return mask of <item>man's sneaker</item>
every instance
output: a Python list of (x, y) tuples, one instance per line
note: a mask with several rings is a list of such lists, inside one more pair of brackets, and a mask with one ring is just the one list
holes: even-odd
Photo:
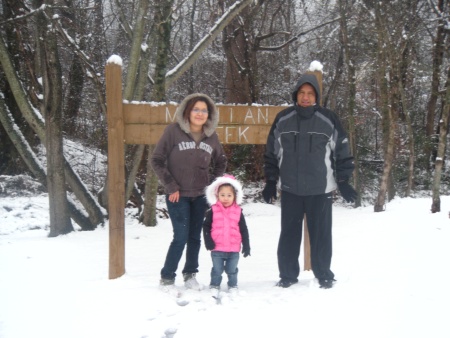
[(201, 290), (201, 286), (200, 285), (197, 281), (195, 277), (196, 274), (194, 273), (184, 273), (183, 275), (186, 289)]
[(337, 280), (333, 279), (319, 279), (320, 288), (328, 289), (333, 287), (334, 283)]
[(284, 288), (287, 288), (294, 284), (295, 284), (299, 281), (295, 280), (286, 279), (282, 278), (276, 285), (276, 286)]

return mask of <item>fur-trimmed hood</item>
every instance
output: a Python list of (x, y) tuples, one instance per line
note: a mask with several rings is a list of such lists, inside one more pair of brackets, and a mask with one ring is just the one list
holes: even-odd
[(242, 204), (243, 200), (243, 189), (241, 183), (235, 179), (235, 177), (231, 175), (225, 174), (224, 176), (220, 177), (213, 181), (210, 185), (206, 187), (205, 191), (205, 195), (208, 203), (211, 205), (215, 204), (218, 200), (217, 197), (218, 188), (222, 185), (226, 183), (230, 184), (234, 187), (236, 196), (235, 203), (238, 205)]
[(183, 113), (189, 100), (195, 97), (202, 97), (207, 101), (214, 107), (213, 111), (209, 113), (208, 119), (203, 127), (203, 131), (206, 136), (210, 137), (214, 133), (219, 121), (219, 117), (216, 106), (214, 102), (210, 97), (205, 94), (199, 93), (194, 93), (186, 96), (176, 109), (176, 121), (180, 126), (183, 131), (190, 134), (190, 126), (189, 121), (183, 119)]

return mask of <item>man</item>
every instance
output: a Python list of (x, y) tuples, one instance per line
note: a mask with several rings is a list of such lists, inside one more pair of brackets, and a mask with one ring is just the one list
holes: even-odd
[(278, 113), (272, 126), (267, 140), (264, 169), (266, 180), (266, 185), (262, 192), (264, 200), (270, 204), (277, 196), (277, 180), (281, 191), (281, 231), (277, 251), (280, 280), (276, 285), (285, 288), (297, 283), (300, 271), (299, 258), (302, 235), (302, 222), (305, 214), (310, 238), (312, 270), (322, 288), (331, 288), (335, 280), (334, 275), (330, 268), (332, 253), (332, 192), (338, 187), (343, 198), (348, 202), (354, 202), (358, 193), (347, 183), (354, 169), (353, 158), (350, 153), (347, 136), (336, 114), (328, 109), (319, 106), (320, 98), (320, 87), (314, 74), (305, 74), (299, 80), (292, 94), (294, 105)]

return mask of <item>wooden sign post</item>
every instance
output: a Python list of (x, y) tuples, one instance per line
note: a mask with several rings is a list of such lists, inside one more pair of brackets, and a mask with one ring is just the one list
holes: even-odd
[[(125, 184), (125, 158), (124, 154), (125, 144), (156, 144), (160, 138), (166, 126), (175, 121), (175, 111), (177, 106), (173, 104), (163, 104), (143, 102), (124, 102), (122, 98), (122, 60), (117, 56), (111, 56), (106, 65), (106, 91), (108, 134), (108, 185), (109, 231), (109, 279), (115, 279), (125, 274), (125, 232), (124, 228)], [(216, 130), (221, 142), (225, 144), (265, 144), (272, 124), (278, 112), (287, 107), (285, 106), (217, 105), (219, 116), (219, 124)], [(305, 219), (304, 228), (305, 270), (311, 270), (309, 238)], [(317, 76), (320, 86), (322, 83), (322, 72), (312, 72)]]

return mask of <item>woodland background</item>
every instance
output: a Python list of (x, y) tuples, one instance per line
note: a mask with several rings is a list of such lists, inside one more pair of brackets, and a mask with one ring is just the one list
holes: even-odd
[[(24, 177), (33, 177), (49, 195), (50, 237), (74, 231), (73, 221), (84, 230), (92, 230), (107, 219), (106, 169), (107, 138), (104, 67), (111, 54), (119, 55), (123, 61), (123, 91), (125, 100), (178, 102), (191, 92), (205, 92), (218, 103), (277, 105), (292, 104), (291, 91), (298, 78), (315, 59), (323, 64), (323, 105), (338, 113), (349, 135), (356, 166), (352, 182), (359, 193), (355, 208), (366, 201), (373, 204), (375, 212), (383, 211), (387, 201), (398, 195), (403, 197), (425, 192), (429, 194), (432, 213), (441, 211), (440, 195), (449, 193), (450, 174), (446, 160), (450, 104), (450, 0), (375, 1), (371, 0), (300, 1), (288, 0), (191, 0), (0, 0), (0, 194), (8, 194), (6, 180), (25, 185)], [(153, 146), (129, 146), (126, 151), (127, 189), (124, 205), (139, 206), (141, 223), (156, 225), (158, 183), (146, 161)], [(229, 165), (227, 170), (246, 182), (263, 182), (263, 145), (227, 146)]]

